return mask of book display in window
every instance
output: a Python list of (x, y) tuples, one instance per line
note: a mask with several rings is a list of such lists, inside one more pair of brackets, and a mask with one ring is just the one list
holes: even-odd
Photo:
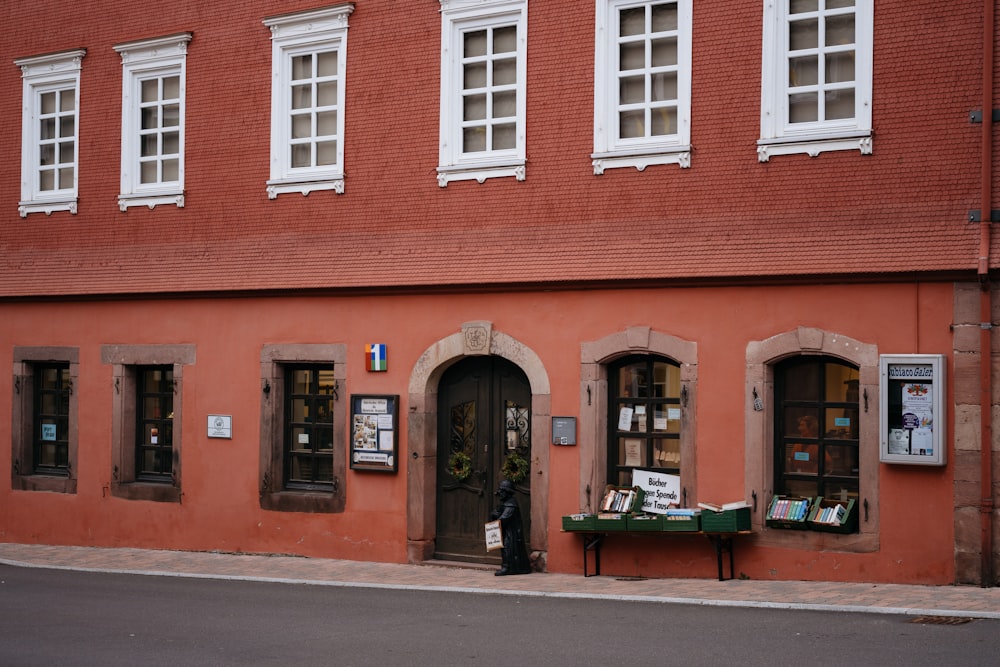
[(817, 497), (808, 519), (808, 528), (815, 531), (839, 533), (853, 533), (858, 531), (858, 513), (855, 499), (850, 499), (843, 501), (821, 497)]
[(809, 519), (812, 502), (810, 498), (777, 495), (773, 498), (767, 512), (766, 519), (766, 525), (774, 528), (797, 529), (803, 530), (807, 528), (807, 519)]

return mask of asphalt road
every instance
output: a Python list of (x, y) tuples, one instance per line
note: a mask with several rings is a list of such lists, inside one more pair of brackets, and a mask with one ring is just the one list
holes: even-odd
[(662, 603), (340, 587), (75, 572), (0, 566), (0, 666), (58, 665), (145, 666), (171, 665), (398, 665), (413, 666), (436, 665), (629, 665), (905, 665), (909, 666), (996, 665), (1000, 659), (1000, 620), (974, 620), (958, 624), (915, 623), (911, 617), (858, 613), (836, 613), (696, 606)]

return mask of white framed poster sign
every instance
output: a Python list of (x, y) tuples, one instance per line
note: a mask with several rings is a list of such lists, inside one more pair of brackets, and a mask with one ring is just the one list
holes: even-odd
[(393, 473), (397, 471), (398, 429), (398, 395), (351, 395), (351, 444), (350, 467), (355, 470), (367, 470)]
[(946, 464), (945, 421), (946, 363), (944, 355), (880, 355), (880, 462), (916, 465), (942, 466)]

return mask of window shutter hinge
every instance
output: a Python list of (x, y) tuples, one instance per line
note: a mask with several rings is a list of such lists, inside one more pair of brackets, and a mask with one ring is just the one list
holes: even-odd
[[(968, 210), (968, 214), (967, 221), (973, 223), (977, 223), (982, 221), (982, 213), (980, 209)], [(990, 210), (990, 222), (1000, 222), (1000, 210)]]
[[(973, 110), (969, 112), (969, 122), (973, 124), (983, 123), (983, 114), (982, 110)], [(993, 122), (1000, 122), (1000, 109), (992, 109), (991, 118)]]

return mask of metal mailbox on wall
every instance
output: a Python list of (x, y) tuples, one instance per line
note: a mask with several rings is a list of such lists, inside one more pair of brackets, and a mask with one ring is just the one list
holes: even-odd
[(881, 462), (917, 465), (942, 466), (946, 464), (945, 419), (946, 415), (944, 397), (947, 385), (945, 379), (946, 364), (944, 355), (880, 355), (880, 458)]

